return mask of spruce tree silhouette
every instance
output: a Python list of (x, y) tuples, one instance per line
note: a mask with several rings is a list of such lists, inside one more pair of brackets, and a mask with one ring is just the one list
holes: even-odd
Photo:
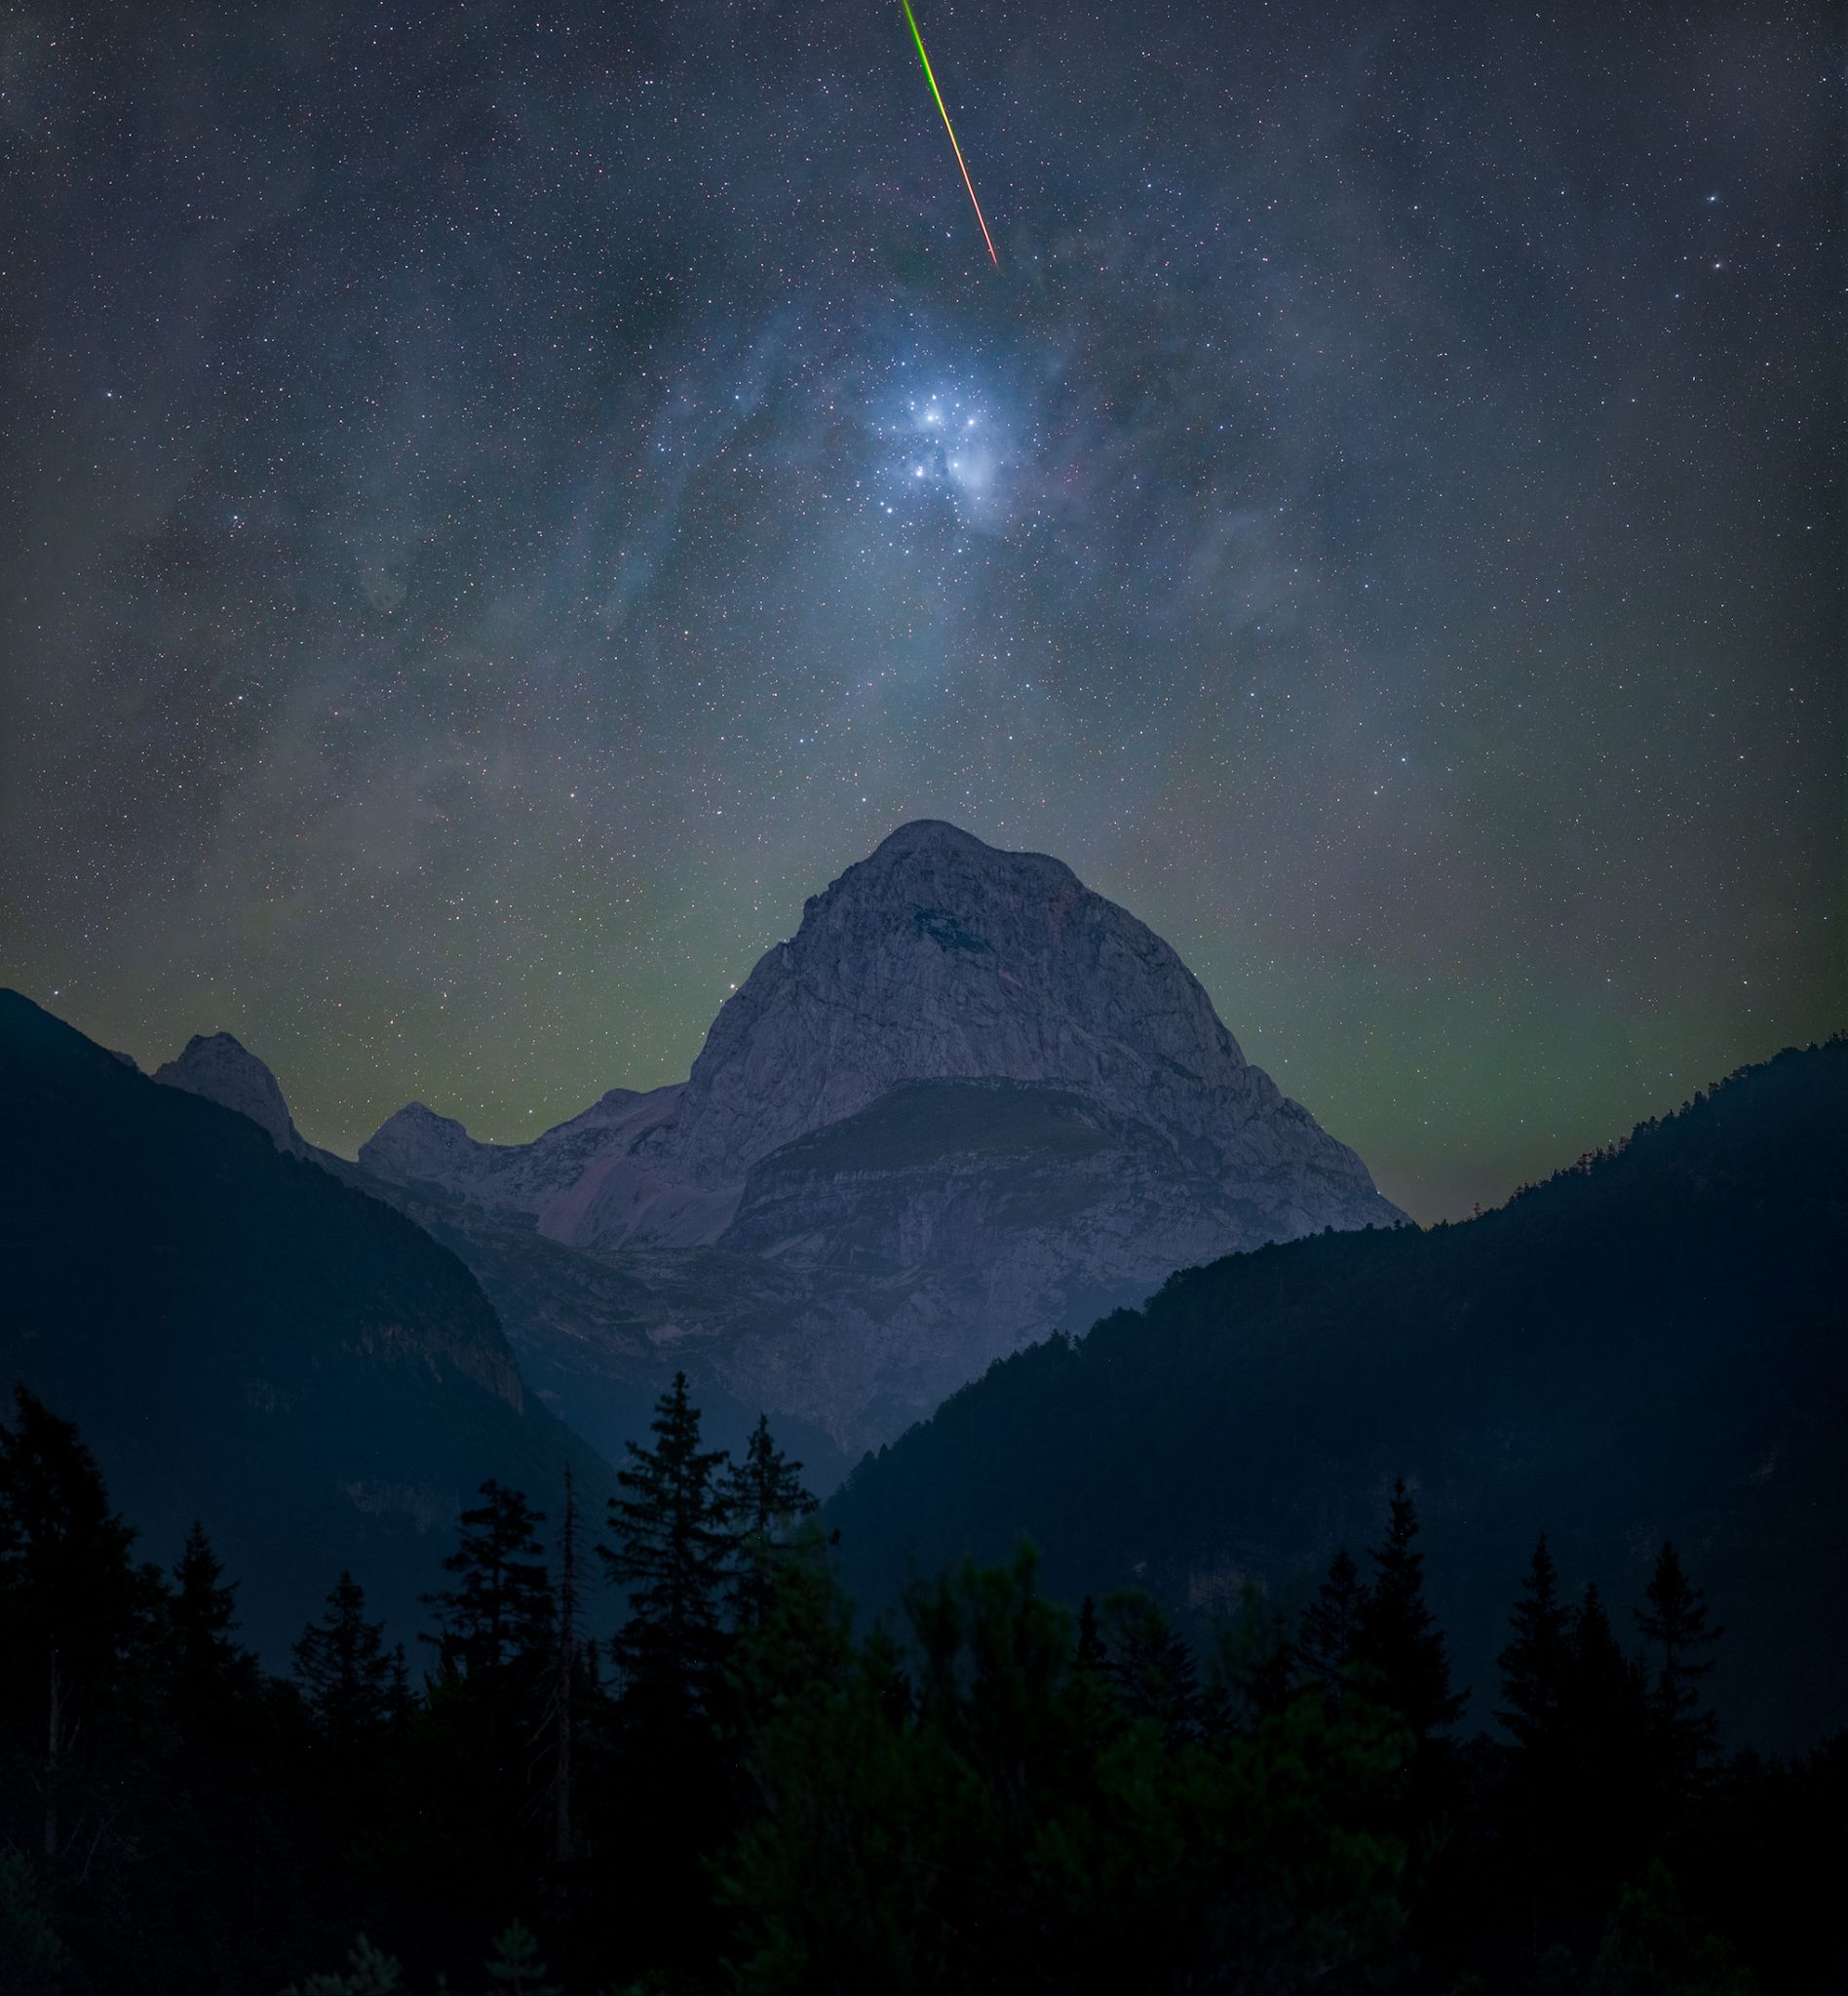
[(767, 1613), (773, 1590), (773, 1566), (792, 1526), (818, 1509), (818, 1501), (801, 1482), (802, 1462), (788, 1460), (772, 1439), (766, 1417), (762, 1415), (748, 1440), (744, 1462), (729, 1465), (719, 1488), (728, 1525), (737, 1538), (741, 1566), (732, 1590), (733, 1614), (740, 1629), (758, 1625)]
[(1718, 1717), (1702, 1704), (1701, 1681), (1713, 1669), (1713, 1659), (1698, 1654), (1712, 1648), (1725, 1631), (1709, 1625), (1704, 1593), (1689, 1584), (1673, 1545), (1665, 1541), (1646, 1593), (1647, 1606), (1635, 1612), (1643, 1638), (1660, 1649), (1660, 1665), (1650, 1689), (1649, 1706), (1671, 1797), (1682, 1800), (1702, 1783), (1717, 1745)]
[(311, 1715), (338, 1764), (355, 1760), (395, 1725), (409, 1700), (404, 1683), (403, 1651), (386, 1652), (383, 1624), (367, 1621), (363, 1588), (350, 1572), (343, 1571), (328, 1595), (322, 1620), (307, 1627), (293, 1648), (294, 1672)]
[(134, 1531), (113, 1513), (96, 1461), (73, 1428), (19, 1385), (12, 1427), (0, 1422), (0, 1711), (11, 1721), (4, 1758), (31, 1771), (27, 1800), (14, 1823), (0, 1823), (0, 1833), (18, 1849), (32, 1849), (52, 1863), (69, 1857), (98, 1793), (97, 1777), (123, 1728), (133, 1724), (132, 1705), (145, 1688), (145, 1663), (161, 1591), (158, 1574), (131, 1562)]
[(552, 1600), (538, 1529), (546, 1515), (533, 1509), (521, 1491), (508, 1489), (491, 1478), (479, 1486), (482, 1504), (461, 1515), (462, 1535), (457, 1550), (443, 1560), (445, 1570), (461, 1577), (459, 1586), (425, 1596), (425, 1604), (439, 1610), (439, 1634), (422, 1638), (437, 1644), (443, 1669), (479, 1678), (502, 1673), (516, 1665), (534, 1666), (550, 1652), (552, 1630)]
[(1398, 1712), (1421, 1744), (1461, 1717), (1469, 1693), (1452, 1691), (1444, 1637), (1432, 1616), (1423, 1594), (1422, 1555), (1413, 1548), (1419, 1529), (1414, 1504), (1402, 1478), (1395, 1484), (1385, 1544), (1368, 1552), (1375, 1571), (1358, 1612), (1351, 1662), (1372, 1672), (1371, 1696)]
[(698, 1409), (690, 1404), (685, 1374), (680, 1372), (657, 1403), (651, 1447), (629, 1442), (630, 1464), (618, 1474), (622, 1493), (609, 1500), (609, 1521), (615, 1544), (597, 1548), (611, 1580), (626, 1590), (631, 1615), (611, 1645), (625, 1675), (624, 1700), (634, 1710), (643, 1707), (668, 1719), (705, 1718), (714, 1707), (727, 1647), (723, 1611), (738, 1543), (718, 1475), (726, 1452), (702, 1448)]
[(1556, 1746), (1560, 1721), (1560, 1705), (1570, 1643), (1570, 1615), (1559, 1597), (1558, 1571), (1543, 1533), (1536, 1545), (1529, 1571), (1522, 1582), (1522, 1594), (1509, 1619), (1514, 1637), (1498, 1656), (1505, 1706), (1494, 1714), (1522, 1747), (1538, 1752)]
[(1562, 1873), (1567, 1867), (1567, 1832), (1575, 1799), (1566, 1748), (1564, 1703), (1571, 1645), (1571, 1615), (1559, 1598), (1557, 1568), (1543, 1534), (1537, 1543), (1510, 1620), (1512, 1638), (1497, 1658), (1502, 1674), (1503, 1706), (1494, 1714), (1518, 1744), (1508, 1773), (1508, 1843), (1516, 1891), (1527, 1902), (1531, 1947), (1537, 1956), (1543, 1932), (1556, 1926)]
[(1341, 1703), (1367, 1593), (1358, 1567), (1344, 1546), (1336, 1551), (1316, 1599), (1303, 1610), (1296, 1640), (1296, 1655), (1305, 1682), (1320, 1684), (1331, 1708)]
[(233, 1640), (236, 1585), (222, 1585), (222, 1568), (200, 1521), (195, 1519), (176, 1568), (169, 1612), (173, 1639), (173, 1714), (180, 1736), (190, 1750), (208, 1745), (229, 1730), (225, 1722), (226, 1702), (254, 1690), (259, 1677), (254, 1658)]
[(1633, 1870), (1641, 1857), (1656, 1814), (1650, 1789), (1645, 1685), (1640, 1668), (1624, 1658), (1596, 1585), (1590, 1584), (1570, 1621), (1559, 1693), (1560, 1781), (1570, 1799), (1570, 1868), (1590, 1886), (1607, 1886)]
[(1109, 1659), (1104, 1668), (1129, 1716), (1155, 1720), (1172, 1744), (1201, 1731), (1210, 1708), (1200, 1687), (1195, 1654), (1159, 1604), (1146, 1594), (1132, 1591), (1112, 1596), (1104, 1606), (1110, 1622)]

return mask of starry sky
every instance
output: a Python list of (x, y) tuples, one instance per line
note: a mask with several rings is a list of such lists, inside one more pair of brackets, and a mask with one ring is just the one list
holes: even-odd
[(991, 264), (895, 0), (33, 7), (0, 22), (0, 977), (146, 1065), (223, 1026), (270, 1060), (308, 1134), (347, 1151), (411, 1096), (504, 1140), (537, 1132), (604, 1090), (682, 1076), (717, 1006), (825, 883), (907, 817), (946, 817), (997, 844), (1051, 851), (1174, 943), (1244, 1045), (1424, 1220), (1490, 1202), (1740, 1063), (1844, 1023), (1844, 43), (1829, 6), (1203, 6), (919, 0), (919, 20), (1000, 254)]

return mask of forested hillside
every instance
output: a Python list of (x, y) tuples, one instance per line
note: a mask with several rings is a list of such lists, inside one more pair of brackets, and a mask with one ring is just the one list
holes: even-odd
[[(0, 1986), (19, 1996), (424, 1996), (480, 1989), (491, 1996), (1006, 1996), (1124, 1990), (1293, 1996), (1826, 1996), (1848, 1968), (1833, 1901), (1848, 1766), (1841, 1737), (1789, 1762), (1718, 1754), (1706, 1675), (1722, 1631), (1674, 1546), (1656, 1549), (1627, 1663), (1615, 1632), (1631, 1604), (1565, 1594), (1543, 1541), (1514, 1586), (1493, 1695), (1510, 1740), (1462, 1740), (1446, 1632), (1430, 1612), (1417, 1507), (1402, 1485), (1374, 1520), (1360, 1559), (1339, 1555), (1300, 1620), (1253, 1598), (1209, 1647), (1195, 1648), (1146, 1594), (1063, 1610), (1045, 1599), (1031, 1558), (917, 1584), (890, 1628), (859, 1636), (799, 1475), (761, 1425), (740, 1461), (707, 1446), (682, 1378), (665, 1395), (610, 1506), (541, 1516), (521, 1492), (487, 1480), (463, 1516), (413, 1654), (390, 1644), (356, 1574), (337, 1574), (281, 1676), (265, 1673), (240, 1642), (238, 1582), (199, 1527), (170, 1572), (144, 1562), (77, 1433), (23, 1392), (0, 1424)], [(600, 1581), (627, 1592), (614, 1638), (588, 1634), (585, 1600)]]
[(305, 1161), (283, 1154), (247, 1116), (149, 1079), (15, 993), (0, 993), (0, 1393), (19, 1382), (78, 1422), (152, 1555), (173, 1559), (195, 1518), (212, 1518), (220, 1550), (244, 1578), (242, 1617), (250, 1639), (280, 1662), (306, 1610), (343, 1564), (363, 1569), (396, 1634), (415, 1636), (418, 1594), (434, 1583), (458, 1512), (483, 1475), (495, 1475), (556, 1507), (565, 1464), (597, 1495), (610, 1487), (610, 1469), (526, 1392), (493, 1311), (466, 1267), (407, 1219)]
[(1237, 1256), (1174, 1277), (1149, 1305), (1006, 1360), (857, 1473), (828, 1508), (855, 1589), (867, 1600), (892, 1600), (905, 1576), (964, 1555), (1005, 1558), (1023, 1533), (1041, 1550), (1045, 1586), (1064, 1600), (1135, 1583), (1152, 1589), (1196, 1628), (1256, 1582), (1281, 1603), (1302, 1598), (1340, 1542), (1358, 1546), (1395, 1477), (1410, 1481), (1435, 1541), (1430, 1584), (1483, 1724), (1507, 1582), (1543, 1527), (1570, 1584), (1597, 1581), (1613, 1599), (1636, 1598), (1665, 1534), (1685, 1546), (1730, 1631), (1714, 1682), (1735, 1740), (1796, 1748), (1848, 1720), (1848, 1600), (1831, 1583), (1848, 1498), (1848, 1457), (1839, 1444), (1848, 1398), (1848, 1041), (1840, 1038), (1752, 1067), (1492, 1211), (1459, 1225), (1331, 1235)]

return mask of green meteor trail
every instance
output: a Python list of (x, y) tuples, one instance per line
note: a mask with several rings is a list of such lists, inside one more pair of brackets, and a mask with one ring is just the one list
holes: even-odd
[(992, 262), (998, 267), (998, 256), (978, 200), (968, 169), (933, 72), (909, 0), (900, 0), (932, 94), (942, 116)]

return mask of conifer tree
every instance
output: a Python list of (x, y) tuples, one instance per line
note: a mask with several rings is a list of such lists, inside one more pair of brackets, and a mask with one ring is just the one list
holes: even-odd
[(1248, 1583), (1242, 1591), (1239, 1618), (1227, 1633), (1222, 1659), (1229, 1701), (1223, 1701), (1226, 1716), (1251, 1729), (1285, 1711), (1298, 1689), (1299, 1664), (1288, 1615), (1255, 1585)]
[(403, 1648), (389, 1655), (384, 1651), (384, 1624), (366, 1621), (363, 1589), (350, 1572), (343, 1571), (328, 1597), (322, 1621), (309, 1625), (293, 1647), (294, 1670), (312, 1716), (341, 1764), (390, 1729), (404, 1708)]
[(515, 1664), (534, 1664), (550, 1650), (552, 1600), (538, 1529), (546, 1515), (531, 1508), (523, 1492), (506, 1488), (490, 1478), (479, 1487), (483, 1503), (461, 1516), (462, 1535), (456, 1552), (444, 1558), (445, 1570), (460, 1577), (460, 1585), (425, 1597), (426, 1604), (440, 1611), (440, 1634), (424, 1638), (438, 1643), (443, 1668), (476, 1677), (497, 1676)]
[(1585, 1773), (1597, 1765), (1615, 1765), (1624, 1745), (1634, 1747), (1645, 1717), (1645, 1688), (1639, 1669), (1624, 1659), (1596, 1584), (1591, 1583), (1570, 1621), (1560, 1689), (1560, 1719), (1568, 1753), (1575, 1768)]
[(1344, 1546), (1336, 1550), (1316, 1599), (1302, 1613), (1295, 1645), (1297, 1658), (1308, 1682), (1320, 1684), (1330, 1704), (1338, 1704), (1343, 1694), (1367, 1592), (1358, 1567)]
[(801, 1482), (802, 1462), (788, 1460), (772, 1439), (765, 1415), (761, 1415), (749, 1439), (743, 1463), (729, 1464), (719, 1488), (729, 1526), (738, 1537), (742, 1566), (733, 1591), (733, 1609), (740, 1628), (757, 1625), (767, 1613), (772, 1585), (770, 1566), (776, 1555), (784, 1549), (789, 1528), (818, 1508), (818, 1501)]
[(1646, 1593), (1647, 1607), (1635, 1612), (1643, 1638), (1660, 1648), (1661, 1664), (1650, 1691), (1650, 1709), (1670, 1781), (1678, 1794), (1698, 1784), (1717, 1744), (1717, 1716), (1702, 1705), (1701, 1680), (1713, 1670), (1713, 1658), (1700, 1655), (1717, 1642), (1724, 1630), (1710, 1627), (1704, 1594), (1688, 1583), (1673, 1545), (1665, 1541)]
[(627, 1591), (630, 1616), (611, 1647), (626, 1675), (625, 1697), (632, 1703), (681, 1720), (710, 1713), (727, 1650), (722, 1610), (737, 1546), (718, 1474), (726, 1452), (702, 1448), (698, 1409), (690, 1404), (684, 1372), (658, 1401), (651, 1447), (629, 1442), (630, 1464), (618, 1474), (620, 1493), (608, 1503), (614, 1546), (597, 1546), (610, 1579)]
[(493, 1981), (493, 1996), (562, 1996), (558, 1985), (546, 1980), (547, 1971), (536, 1938), (517, 1919), (494, 1939), (495, 1955), (483, 1966)]
[(135, 1533), (112, 1512), (96, 1461), (72, 1425), (60, 1419), (22, 1386), (15, 1389), (15, 1424), (0, 1423), (0, 1603), (7, 1631), (3, 1660), (42, 1682), (54, 1650), (66, 1686), (102, 1683), (112, 1675), (150, 1600), (145, 1578), (129, 1557)]
[(1208, 1706), (1199, 1685), (1197, 1663), (1190, 1645), (1174, 1628), (1160, 1605), (1144, 1593), (1130, 1592), (1113, 1596), (1105, 1605), (1111, 1624), (1110, 1656), (1105, 1669), (1131, 1717), (1155, 1719), (1171, 1744), (1200, 1731), (1208, 1715)]
[(744, 1462), (729, 1466), (721, 1486), (734, 1528), (749, 1536), (770, 1538), (818, 1509), (818, 1501), (801, 1482), (802, 1462), (789, 1460), (775, 1444), (765, 1415), (761, 1416), (748, 1440)]
[(1386, 1542), (1368, 1553), (1375, 1572), (1357, 1616), (1352, 1661), (1373, 1672), (1373, 1697), (1399, 1713), (1420, 1743), (1456, 1721), (1462, 1714), (1468, 1696), (1451, 1690), (1445, 1641), (1423, 1597), (1422, 1555), (1413, 1548), (1418, 1529), (1415, 1508), (1402, 1478), (1395, 1484)]
[(1646, 1688), (1640, 1667), (1624, 1658), (1596, 1585), (1591, 1583), (1570, 1618), (1559, 1688), (1558, 1730), (1558, 1784), (1562, 1808), (1569, 1812), (1568, 1834), (1560, 1852), (1568, 1867), (1601, 1889), (1633, 1870), (1646, 1845), (1652, 1814), (1647, 1748)]
[(173, 1637), (174, 1716), (182, 1736), (192, 1744), (224, 1735), (226, 1702), (255, 1689), (258, 1679), (255, 1659), (233, 1640), (236, 1585), (222, 1586), (222, 1569), (200, 1521), (195, 1521), (175, 1569), (170, 1615)]
[(234, 1614), (236, 1585), (221, 1586), (222, 1566), (211, 1545), (201, 1520), (194, 1521), (174, 1572), (174, 1625), (200, 1662), (220, 1661), (236, 1647), (228, 1639), (235, 1627)]
[(554, 1762), (552, 1783), (554, 1861), (561, 1865), (571, 1860), (573, 1845), (573, 1807), (572, 1800), (582, 1635), (579, 1607), (578, 1557), (579, 1525), (573, 1471), (567, 1462), (564, 1471), (564, 1511), (558, 1537), (559, 1583), (555, 1620), (556, 1638), (548, 1714), (554, 1742)]
[(94, 1458), (75, 1431), (21, 1386), (15, 1389), (15, 1423), (0, 1423), (0, 1716), (13, 1738), (0, 1737), (0, 1760), (34, 1768), (31, 1786), (41, 1799), (8, 1836), (18, 1848), (34, 1847), (49, 1861), (65, 1857), (88, 1823), (93, 1775), (128, 1719), (128, 1706), (145, 1690), (154, 1613), (162, 1593), (158, 1572), (130, 1560), (135, 1532), (113, 1513)]
[(1570, 1616), (1559, 1596), (1557, 1569), (1543, 1533), (1536, 1545), (1529, 1571), (1522, 1582), (1522, 1596), (1509, 1619), (1514, 1637), (1499, 1655), (1505, 1707), (1494, 1714), (1522, 1747), (1539, 1751), (1557, 1740), (1570, 1637)]

